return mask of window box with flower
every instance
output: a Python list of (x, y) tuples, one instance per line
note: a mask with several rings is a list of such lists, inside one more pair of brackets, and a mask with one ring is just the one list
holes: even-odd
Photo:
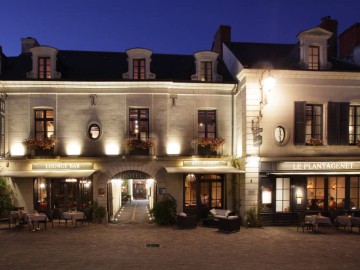
[(127, 139), (125, 142), (125, 148), (128, 154), (131, 155), (149, 155), (152, 148), (155, 147), (155, 141), (153, 138), (149, 138), (147, 139), (142, 140), (136, 139)]
[(201, 155), (213, 156), (218, 154), (219, 149), (224, 145), (225, 141), (224, 139), (220, 137), (216, 138), (208, 138), (202, 137), (204, 138), (199, 138), (195, 139), (195, 143), (197, 144), (198, 148), (198, 154)]
[(54, 152), (55, 142), (56, 144), (56, 140), (53, 136), (48, 138), (41, 139), (35, 138), (28, 138), (26, 139), (22, 142), (28, 151), (29, 155), (33, 154), (36, 156), (53, 156)]
[(313, 146), (322, 146), (324, 145), (324, 141), (322, 139), (316, 138), (312, 138), (306, 141), (306, 145)]

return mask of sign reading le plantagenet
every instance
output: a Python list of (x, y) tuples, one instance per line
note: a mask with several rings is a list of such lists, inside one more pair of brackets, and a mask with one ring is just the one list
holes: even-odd
[(343, 161), (339, 162), (280, 162), (276, 164), (276, 170), (298, 171), (340, 171), (355, 170), (359, 170), (360, 168), (360, 162), (346, 161)]
[(93, 163), (70, 162), (65, 163), (63, 162), (62, 162), (53, 162), (49, 163), (33, 163), (32, 165), (32, 169), (35, 170), (52, 170), (56, 171), (61, 170), (89, 170), (93, 169)]

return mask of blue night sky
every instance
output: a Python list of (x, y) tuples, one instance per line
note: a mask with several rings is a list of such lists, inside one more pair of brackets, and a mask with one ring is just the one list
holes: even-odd
[(197, 51), (210, 49), (215, 32), (221, 24), (232, 26), (232, 41), (246, 42), (297, 43), (296, 36), (300, 31), (315, 27), (319, 24), (321, 17), (328, 16), (338, 20), (338, 34), (360, 20), (360, 0), (304, 0), (300, 1), (282, 0), (139, 0), (1, 0), (0, 11), (0, 44), (3, 48), (3, 52), (8, 56), (17, 56), (21, 51), (20, 39), (26, 37), (35, 37), (41, 45), (47, 45), (62, 50), (112, 51), (121, 52), (134, 47), (141, 47), (149, 49), (156, 53), (183, 54), (192, 54)]

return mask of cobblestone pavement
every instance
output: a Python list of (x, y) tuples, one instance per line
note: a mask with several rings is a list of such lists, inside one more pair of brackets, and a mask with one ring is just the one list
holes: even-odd
[(359, 269), (360, 261), (359, 251), (360, 245), (360, 235), (357, 229), (350, 233), (332, 228), (320, 227), (320, 233), (316, 234), (298, 231), (296, 227), (282, 227), (246, 228), (242, 227), (240, 232), (229, 234), (219, 233), (216, 229), (203, 227), (199, 224), (198, 228), (187, 230), (178, 230), (175, 226), (161, 227), (154, 224), (142, 223), (102, 224), (92, 223), (88, 226), (66, 227), (55, 222), (53, 228), (48, 224), (47, 230), (42, 229), (35, 232), (29, 231), (26, 227), (20, 230), (10, 229), (0, 229), (0, 269), (152, 269), (260, 269), (328, 269)]

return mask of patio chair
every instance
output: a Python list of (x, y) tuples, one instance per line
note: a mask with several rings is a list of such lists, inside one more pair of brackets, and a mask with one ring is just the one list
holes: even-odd
[(297, 228), (297, 232), (300, 226), (301, 227), (303, 232), (305, 232), (305, 227), (307, 231), (312, 231), (314, 226), (314, 224), (308, 221), (305, 221), (305, 214), (303, 213), (298, 213), (296, 214)]
[(92, 209), (90, 208), (84, 208), (83, 213), (84, 211), (84, 217), (83, 219), (75, 220), (75, 222), (81, 222), (81, 226), (83, 226), (83, 223), (86, 221), (88, 226), (92, 220)]
[(230, 216), (227, 218), (219, 218), (219, 222), (218, 231), (220, 232), (231, 233), (240, 231), (241, 223), (241, 219), (237, 216)]
[(44, 228), (46, 231), (46, 224), (48, 223), (52, 223), (52, 229), (54, 225), (53, 226), (54, 210), (46, 210), (42, 212), (47, 216), (48, 220), (40, 221), (38, 221), (38, 225), (40, 224), (44, 224)]
[(176, 222), (178, 230), (179, 229), (193, 229), (197, 227), (197, 216), (195, 215), (189, 215), (191, 216), (185, 215), (177, 215)]
[(64, 213), (63, 209), (58, 209), (59, 227), (62, 220), (66, 221), (65, 222), (65, 227), (67, 227), (67, 221), (72, 219), (68, 218), (66, 218), (64, 217)]

